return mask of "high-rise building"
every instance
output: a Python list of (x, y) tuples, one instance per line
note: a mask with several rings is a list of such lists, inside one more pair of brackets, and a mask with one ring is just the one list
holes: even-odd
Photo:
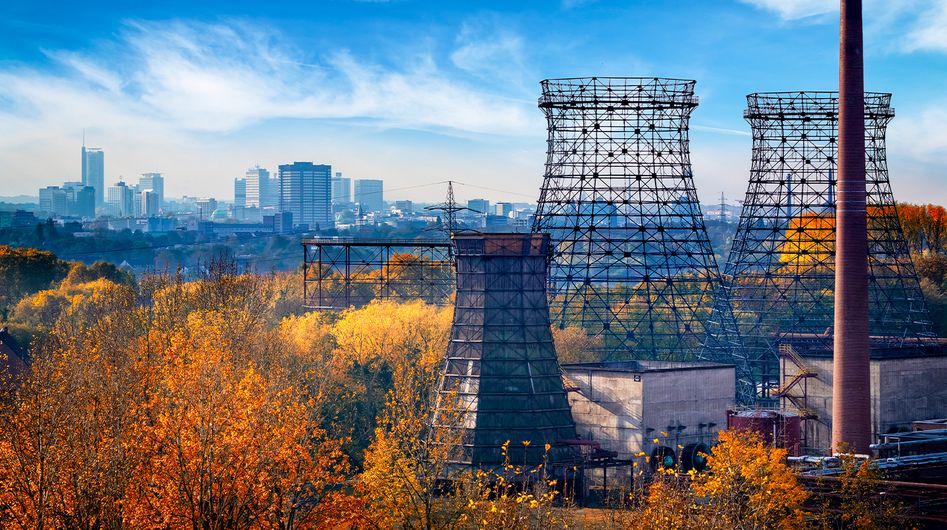
[(239, 177), (234, 179), (234, 206), (240, 208), (247, 207), (247, 182), (246, 178), (241, 178)]
[(105, 203), (105, 191), (106, 193), (104, 174), (104, 151), (100, 148), (87, 148), (83, 141), (82, 152), (82, 183), (86, 186), (92, 186), (95, 190), (95, 200), (96, 208), (102, 207)]
[(280, 186), (280, 212), (290, 212), (295, 225), (306, 225), (311, 229), (318, 229), (332, 228), (334, 224), (331, 208), (331, 192), (330, 188), (331, 174), (331, 165), (317, 165), (310, 162), (295, 162), (279, 166)]
[(58, 186), (49, 186), (39, 190), (39, 210), (51, 216), (60, 217), (68, 215), (68, 197), (66, 191)]
[(140, 198), (141, 209), (139, 215), (142, 217), (156, 217), (159, 213), (159, 196), (157, 191), (149, 189), (141, 191), (138, 195)]
[(359, 209), (361, 213), (376, 212), (380, 212), (384, 209), (383, 188), (383, 181), (375, 179), (357, 179), (354, 183), (354, 195), (355, 202), (359, 204)]
[(63, 186), (67, 196), (68, 208), (68, 214), (82, 218), (95, 218), (95, 189), (80, 182), (66, 182)]
[[(158, 211), (164, 207), (164, 177), (159, 173), (143, 173), (139, 180), (138, 189), (140, 193), (146, 190), (152, 190), (156, 195), (157, 204)], [(157, 210), (154, 214), (157, 215)]]
[(337, 172), (332, 179), (332, 193), (331, 198), (333, 206), (352, 202), (351, 187), (351, 179), (343, 176), (341, 172)]
[(252, 208), (261, 208), (275, 206), (274, 201), (271, 197), (271, 188), (269, 171), (264, 168), (256, 166), (246, 171), (245, 179), (245, 206)]
[(490, 202), (485, 199), (472, 199), (467, 201), (467, 207), (472, 210), (478, 213), (486, 215), (491, 213), (490, 210)]
[(503, 202), (499, 202), (495, 204), (495, 209), (494, 214), (498, 216), (507, 217), (513, 212), (513, 206), (511, 203)]
[(125, 182), (119, 181), (114, 186), (110, 186), (107, 190), (107, 196), (106, 207), (109, 214), (121, 217), (131, 217), (135, 215), (135, 202), (134, 204), (135, 194), (133, 188), (127, 186)]

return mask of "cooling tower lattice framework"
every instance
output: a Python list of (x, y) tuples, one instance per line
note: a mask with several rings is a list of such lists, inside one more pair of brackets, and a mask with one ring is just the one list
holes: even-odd
[[(836, 92), (781, 92), (749, 94), (745, 117), (752, 127), (753, 145), (750, 180), (740, 221), (726, 268), (732, 306), (764, 398), (778, 379), (778, 343), (794, 340), (824, 341), (831, 348), (833, 315), (838, 98)], [(888, 93), (865, 93), (866, 174), (869, 229), (870, 334), (897, 341), (931, 335), (928, 314), (896, 212), (886, 163), (885, 131), (894, 114)]]
[[(502, 465), (506, 459), (515, 464), (557, 463), (570, 460), (574, 455), (571, 448), (559, 443), (565, 440), (576, 440), (576, 433), (552, 340), (546, 294), (546, 270), (551, 246), (547, 234), (455, 234), (457, 279), (455, 310), (439, 394), (435, 426), (459, 434), (452, 460), (459, 464), (482, 466)], [(503, 448), (505, 443), (509, 444), (508, 455)], [(442, 440), (456, 437), (440, 436)], [(545, 444), (551, 445), (547, 454)]]
[[(722, 299), (720, 276), (703, 221), (691, 171), (688, 140), (688, 118), (699, 102), (694, 94), (695, 81), (660, 78), (591, 78), (543, 80), (539, 105), (548, 120), (547, 163), (533, 231), (550, 233), (555, 246), (549, 285), (553, 324), (559, 327), (582, 326), (610, 359), (692, 360), (699, 357), (730, 361), (736, 342), (729, 305)], [(707, 335), (709, 327), (722, 331)]]

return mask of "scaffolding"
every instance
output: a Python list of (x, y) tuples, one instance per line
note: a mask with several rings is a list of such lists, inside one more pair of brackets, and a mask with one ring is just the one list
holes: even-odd
[(549, 281), (549, 292), (553, 324), (560, 328), (579, 325), (597, 342), (605, 359), (686, 361), (700, 358), (728, 362), (736, 360), (739, 342), (729, 305), (723, 298), (721, 279), (707, 234), (692, 177), (688, 140), (688, 119), (698, 102), (694, 92), (695, 81), (658, 78), (590, 78), (544, 80), (539, 105), (548, 120), (547, 163), (533, 231), (550, 233), (555, 246)]
[[(836, 92), (777, 92), (749, 94), (745, 118), (751, 124), (753, 138), (752, 163), (749, 184), (739, 224), (725, 271), (730, 300), (750, 363), (758, 399), (774, 400), (781, 395), (778, 360), (781, 343), (792, 335), (805, 334), (823, 341), (826, 348), (832, 347), (834, 268), (838, 100)], [(895, 114), (890, 105), (890, 93), (865, 93), (867, 195), (869, 232), (870, 334), (887, 337), (894, 341), (932, 336), (928, 314), (897, 215), (887, 168), (885, 142), (886, 126)]]
[(450, 303), (454, 288), (452, 243), (448, 240), (432, 239), (402, 239), (311, 238), (302, 240), (304, 252), (304, 303), (307, 308), (318, 310), (341, 310), (365, 305), (375, 299), (403, 301), (419, 299), (431, 304), (444, 305)]

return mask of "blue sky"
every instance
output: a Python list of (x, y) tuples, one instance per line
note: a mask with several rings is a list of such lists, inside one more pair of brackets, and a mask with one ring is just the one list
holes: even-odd
[[(422, 185), (450, 178), (496, 191), (460, 185), (458, 196), (531, 201), (537, 197), (545, 159), (545, 124), (536, 104), (541, 78), (592, 75), (666, 76), (696, 79), (701, 103), (692, 118), (692, 155), (697, 189), (703, 201), (714, 202), (722, 190), (734, 201), (745, 193), (750, 157), (749, 126), (741, 119), (747, 92), (834, 88), (837, 83), (837, 2), (821, 0), (721, 0), (500, 2), (418, 1), (193, 2), (4, 2), (0, 17), (0, 195), (35, 194), (38, 187), (78, 179), (80, 134), (85, 127), (88, 145), (105, 148), (107, 182), (157, 170), (166, 174), (168, 195), (232, 196), (232, 179), (256, 163), (271, 168), (294, 159), (329, 163), (353, 178), (385, 178), (388, 198), (440, 199), (444, 187)], [(947, 0), (866, 0), (866, 88), (893, 92), (897, 115), (889, 132), (889, 159), (894, 190), (899, 200), (947, 203), (947, 8)]]

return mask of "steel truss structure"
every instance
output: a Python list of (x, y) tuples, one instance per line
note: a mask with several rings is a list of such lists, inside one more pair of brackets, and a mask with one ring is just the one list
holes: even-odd
[[(593, 78), (545, 79), (539, 104), (548, 121), (547, 163), (533, 231), (550, 233), (555, 247), (548, 286), (553, 324), (559, 327), (580, 326), (599, 343), (607, 359), (687, 361), (698, 358), (732, 361), (738, 345), (732, 314), (722, 298), (721, 279), (706, 231), (692, 176), (688, 140), (688, 120), (698, 101), (694, 93), (695, 81), (659, 78)], [(706, 333), (711, 324), (718, 332)]]
[(304, 256), (304, 304), (309, 309), (338, 310), (362, 306), (374, 299), (397, 300), (409, 300), (420, 299), (433, 304), (443, 305), (449, 303), (454, 290), (453, 245), (449, 240), (429, 239), (424, 240), (315, 238), (303, 240)]
[[(745, 117), (752, 127), (753, 142), (750, 180), (742, 212), (725, 271), (730, 300), (751, 365), (760, 399), (778, 396), (778, 345), (799, 336), (820, 337), (831, 348), (834, 304), (833, 297), (834, 271), (838, 102), (837, 92), (778, 92), (749, 94)], [(888, 93), (865, 93), (867, 199), (869, 223), (869, 266), (871, 335), (894, 340), (931, 336), (928, 313), (897, 215), (886, 164), (885, 131), (894, 114)]]
[(457, 256), (457, 289), (453, 321), (439, 390), (435, 426), (458, 435), (445, 437), (458, 440), (452, 459), (455, 464), (479, 466), (501, 466), (505, 463), (535, 465), (576, 460), (577, 454), (573, 445), (578, 441), (551, 334), (546, 288), (546, 274), (550, 250), (547, 234), (454, 234)]

